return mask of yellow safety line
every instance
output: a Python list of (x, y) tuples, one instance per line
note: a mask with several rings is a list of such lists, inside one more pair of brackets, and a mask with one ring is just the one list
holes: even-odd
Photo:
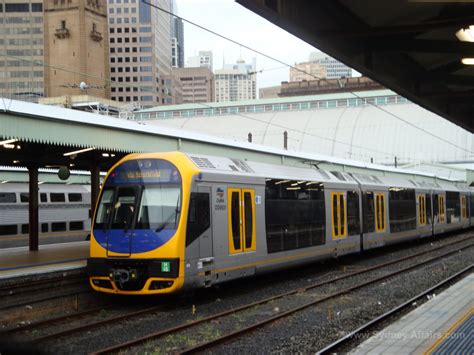
[(474, 312), (474, 307), (472, 307), (464, 314), (441, 336), (423, 353), (423, 355), (427, 355), (432, 354), (434, 350), (438, 348), (450, 335), (454, 333), (456, 329), (470, 317)]

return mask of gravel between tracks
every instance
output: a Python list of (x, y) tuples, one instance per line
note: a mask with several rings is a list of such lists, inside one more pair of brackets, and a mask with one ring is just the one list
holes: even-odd
[[(75, 354), (93, 351), (191, 320), (203, 317), (293, 289), (303, 287), (322, 279), (328, 279), (340, 274), (344, 264), (350, 271), (376, 264), (461, 239), (462, 235), (443, 239), (438, 239), (422, 243), (413, 243), (369, 253), (363, 256), (354, 256), (342, 258), (335, 262), (315, 263), (308, 266), (254, 278), (246, 279), (226, 284), (219, 287), (199, 291), (194, 295), (186, 295), (182, 306), (182, 296), (165, 298), (170, 305), (169, 309), (129, 320), (104, 328), (100, 328), (89, 333), (80, 334), (44, 344), (44, 349), (49, 353)], [(303, 352), (316, 351), (352, 329), (435, 283), (449, 274), (453, 273), (472, 260), (474, 253), (471, 249), (460, 257), (451, 258), (441, 267), (435, 267), (426, 275), (408, 278), (406, 282), (391, 281), (389, 286), (361, 291), (327, 307), (320, 307), (301, 312), (279, 324), (264, 328), (255, 334), (244, 338), (240, 341), (220, 347), (216, 352), (252, 352)], [(148, 306), (155, 301), (151, 298), (130, 297), (130, 304), (146, 303)], [(208, 328), (208, 332), (219, 331), (219, 322)], [(163, 298), (155, 298), (157, 303), (163, 304)], [(272, 312), (271, 306), (265, 312)], [(291, 305), (292, 301), (284, 307)]]

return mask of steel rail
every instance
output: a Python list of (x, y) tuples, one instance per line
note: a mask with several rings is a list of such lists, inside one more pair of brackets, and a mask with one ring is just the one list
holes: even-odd
[(351, 292), (401, 274), (412, 270), (419, 267), (442, 259), (453, 254), (457, 254), (461, 250), (474, 246), (473, 244), (462, 248), (424, 261), (414, 265), (404, 268), (383, 276), (378, 277), (374, 279), (366, 281), (357, 285), (349, 287), (340, 291), (336, 292), (317, 300), (309, 302), (301, 306), (299, 306), (264, 320), (214, 339), (180, 351), (179, 354), (189, 354), (199, 352), (216, 346), (223, 343), (233, 340), (246, 334), (276, 321), (294, 314), (307, 308), (347, 294)]
[(318, 351), (317, 354), (329, 354), (336, 353), (338, 349), (348, 344), (359, 334), (366, 332), (392, 317), (402, 312), (407, 308), (411, 308), (413, 303), (414, 302), (421, 299), (457, 279), (469, 272), (474, 268), (474, 264), (472, 264), (455, 274), (449, 277), (430, 288), (420, 293), (407, 301), (383, 314), (358, 328), (344, 337), (337, 340), (323, 349)]
[[(332, 280), (323, 281), (301, 288), (286, 292), (239, 307), (206, 317), (202, 319), (187, 323), (163, 330), (141, 337), (123, 343), (90, 353), (92, 354), (102, 354), (119, 351), (155, 338), (161, 337), (184, 329), (225, 316), (251, 308), (260, 305), (264, 304), (277, 299), (303, 292), (341, 280), (372, 271), (401, 262), (443, 249), (468, 241), (474, 237), (469, 235), (467, 238), (445, 245), (394, 260), (370, 267), (331, 279)], [(425, 263), (431, 262), (447, 255), (459, 252), (459, 248), (454, 251), (446, 253), (438, 257), (433, 258), (412, 267), (416, 267)], [(472, 243), (460, 249), (473, 247)]]

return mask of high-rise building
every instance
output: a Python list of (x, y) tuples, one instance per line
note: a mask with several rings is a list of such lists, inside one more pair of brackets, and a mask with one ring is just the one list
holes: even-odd
[(326, 67), (320, 64), (311, 62), (305, 62), (303, 63), (295, 64), (294, 67), (290, 67), (289, 72), (289, 77), (290, 75), (289, 81), (294, 82), (306, 80), (306, 81), (315, 80), (326, 78), (327, 74), (327, 71)]
[(86, 90), (88, 95), (106, 98), (110, 98), (109, 81), (108, 48), (106, 0), (83, 1), (79, 0), (69, 1), (44, 1), (44, 48), (45, 60), (48, 65), (45, 69), (45, 92), (48, 97), (54, 97), (64, 95), (76, 95)]
[(256, 61), (254, 57), (252, 64), (246, 64), (244, 60), (239, 60), (234, 64), (226, 64), (223, 69), (217, 70), (215, 72), (215, 101), (220, 102), (245, 100), (252, 99), (256, 99)]
[[(111, 80), (112, 78), (111, 91), (112, 99), (119, 101), (139, 102), (144, 107), (148, 107), (172, 103), (171, 68), (171, 16), (165, 12), (138, 0), (108, 0), (110, 58)], [(156, 0), (152, 3), (169, 12), (172, 5), (169, 0)]]
[(210, 69), (212, 72), (213, 68), (213, 56), (212, 51), (199, 51), (199, 55), (190, 57), (187, 60), (186, 67), (206, 67)]
[[(180, 68), (184, 67), (184, 30), (183, 23), (182, 19), (176, 17), (172, 17), (171, 22), (171, 49), (172, 67), (176, 68)], [(172, 13), (177, 14), (177, 9), (176, 2), (172, 1)]]
[(343, 77), (352, 77), (352, 69), (344, 64), (329, 56), (322, 52), (312, 52), (309, 57), (309, 62), (320, 65), (326, 68), (326, 74), (327, 72), (326, 79), (335, 79)]
[(180, 83), (179, 87), (181, 88), (182, 98), (182, 103), (212, 102), (214, 98), (214, 76), (210, 69), (206, 67), (194, 67), (192, 68), (177, 68), (173, 70), (173, 73), (176, 81)]
[(106, 10), (106, 0), (96, 0), (92, 1), (72, 0), (65, 1), (7, 0), (0, 5), (2, 12), (0, 30), (2, 47), (0, 51), (0, 95), (21, 100), (36, 101), (41, 97), (81, 94), (81, 88), (87, 88), (87, 94), (106, 98), (110, 97), (107, 84), (109, 76)]

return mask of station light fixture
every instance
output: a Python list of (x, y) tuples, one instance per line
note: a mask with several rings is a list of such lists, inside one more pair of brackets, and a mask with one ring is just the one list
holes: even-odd
[(89, 147), (91, 148), (87, 148), (75, 151), (68, 152), (63, 154), (63, 156), (70, 156), (75, 155), (86, 152), (97, 149), (94, 147)]
[(9, 181), (9, 180), (5, 180), (0, 183), (3, 184), (10, 182)]
[(14, 143), (18, 141), (18, 139), (7, 139), (9, 140), (0, 141), (0, 145), (4, 145), (2, 146), (8, 145), (12, 145), (10, 144)]
[(461, 61), (464, 65), (474, 65), (474, 58), (462, 58)]
[(474, 25), (471, 25), (466, 28), (462, 28), (457, 31), (456, 34), (455, 34), (458, 39), (463, 42), (474, 42)]
[(13, 144), (3, 144), (2, 146), (7, 149), (14, 149), (15, 147), (15, 145)]

